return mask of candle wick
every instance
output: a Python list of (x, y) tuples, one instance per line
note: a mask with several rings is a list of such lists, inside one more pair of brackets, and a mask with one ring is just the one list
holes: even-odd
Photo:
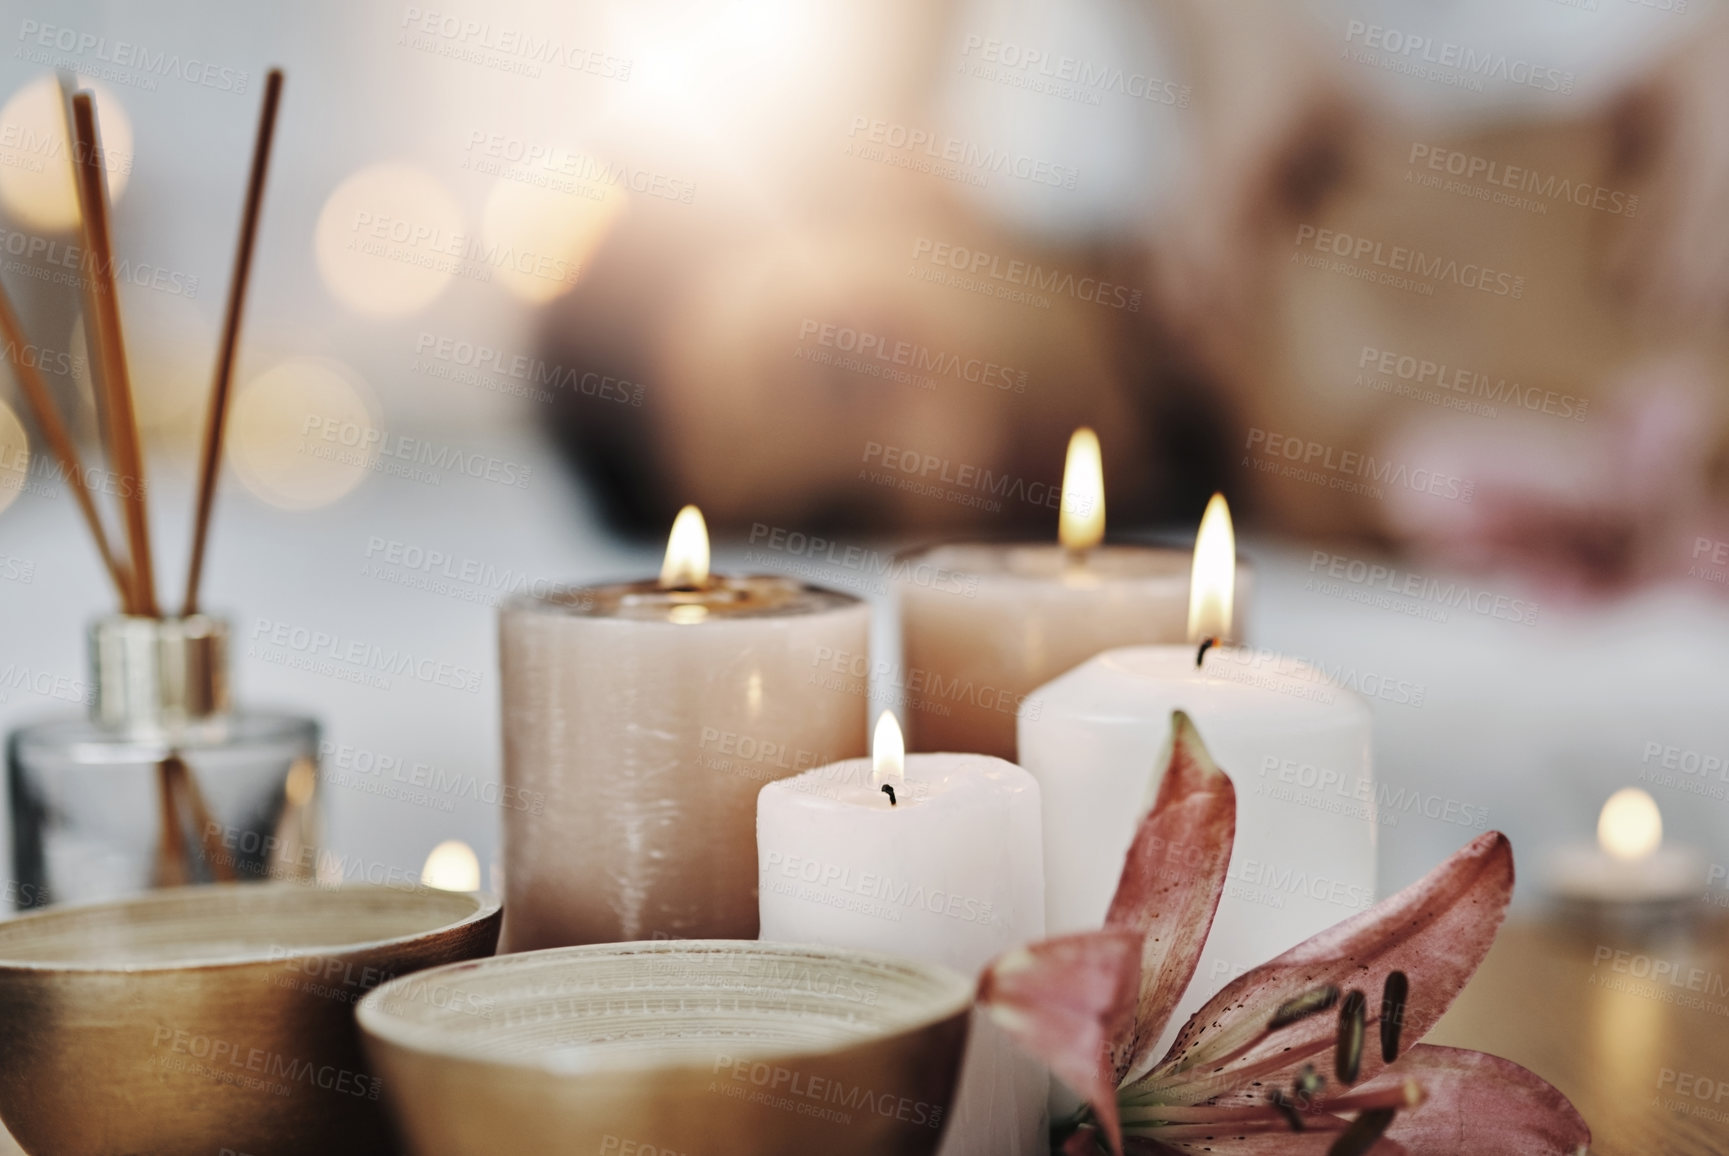
[(890, 801), (892, 807), (898, 805), (894, 789), (891, 784), (885, 783), (881, 785), (881, 791), (887, 795)]
[(1219, 644), (1220, 640), (1216, 637), (1209, 637), (1200, 644), (1197, 654), (1195, 664), (1197, 669), (1201, 668), (1204, 657), (1209, 648)]

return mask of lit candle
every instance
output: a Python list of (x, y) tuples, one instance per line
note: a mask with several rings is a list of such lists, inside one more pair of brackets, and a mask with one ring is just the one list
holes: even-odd
[(946, 544), (912, 555), (898, 572), (897, 585), (902, 623), (904, 706), (911, 749), (973, 751), (1014, 759), (1017, 711), (1037, 709), (1031, 691), (1105, 649), (1139, 643), (1174, 643), (1183, 641), (1191, 559), (1187, 550), (1104, 544), (1105, 514), (1101, 450), (1094, 431), (1082, 427), (1071, 438), (1065, 466), (1056, 544)]
[(867, 703), (862, 690), (820, 678), (825, 656), (866, 651), (869, 610), (855, 598), (777, 577), (710, 576), (706, 529), (693, 506), (676, 520), (659, 580), (600, 586), (506, 603), (500, 622), (505, 785), (504, 828), (505, 951), (652, 938), (756, 938), (755, 797), (764, 782), (865, 750)]
[(1694, 848), (1664, 844), (1661, 811), (1648, 792), (1630, 786), (1614, 793), (1605, 803), (1599, 815), (1596, 843), (1561, 847), (1548, 864), (1550, 889), (1571, 915), (1631, 923), (1660, 923), (1684, 919), (1707, 885), (1707, 865), (1702, 854)]
[[(972, 977), (1001, 952), (1044, 938), (1044, 905), (1038, 785), (1023, 769), (997, 758), (964, 754), (906, 755), (895, 716), (885, 712), (876, 726), (872, 758), (845, 761), (764, 786), (757, 804), (762, 939), (885, 951), (946, 965)], [(975, 1015), (952, 1120), (941, 1151), (949, 1156), (1031, 1156), (1048, 1152), (1045, 1117), (1047, 1078), (983, 1017)]]
[(1169, 1034), (1228, 980), (1372, 903), (1375, 885), (1375, 797), (1371, 770), (1370, 713), (1367, 703), (1306, 664), (1261, 652), (1210, 643), (1227, 636), (1233, 601), (1234, 539), (1225, 502), (1214, 497), (1197, 537), (1188, 645), (1134, 647), (1108, 651), (1035, 691), (1042, 710), (1023, 713), (1018, 727), (1022, 762), (1042, 787), (1047, 930), (1052, 935), (1100, 927), (1121, 873), (1132, 836), (1165, 768), (1173, 710), (1191, 717), (1208, 749), (1237, 786), (1237, 830), (1228, 883), (1194, 979), (1174, 1017)]

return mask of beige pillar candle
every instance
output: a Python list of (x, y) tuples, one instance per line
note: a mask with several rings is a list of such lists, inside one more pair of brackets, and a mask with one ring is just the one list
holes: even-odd
[(535, 800), (538, 807), (504, 809), (505, 951), (656, 938), (756, 938), (758, 928), (755, 796), (766, 782), (866, 752), (867, 702), (861, 690), (821, 678), (823, 655), (866, 652), (869, 609), (855, 598), (777, 577), (710, 577), (701, 516), (688, 507), (675, 526), (661, 580), (600, 586), (506, 603), (500, 622), (505, 783), (513, 798)]
[[(902, 628), (901, 707), (910, 750), (984, 753), (1013, 761), (1016, 755), (1016, 716), (1021, 711), (1036, 719), (1038, 707), (1030, 692), (1104, 650), (1135, 644), (1182, 643), (1186, 635), (1192, 553), (1188, 549), (1103, 545), (1104, 509), (1101, 456), (1094, 432), (1081, 428), (1071, 440), (1064, 476), (1058, 544), (947, 544), (919, 553), (897, 584)], [(946, 575), (943, 582), (921, 580), (933, 572)], [(1239, 590), (1250, 578), (1239, 568)], [(1231, 633), (1242, 636), (1240, 614)]]

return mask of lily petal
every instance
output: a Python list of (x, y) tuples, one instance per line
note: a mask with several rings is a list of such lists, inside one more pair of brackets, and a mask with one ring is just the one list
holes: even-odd
[[(1338, 1127), (1320, 1131), (1292, 1132), (1288, 1130), (1242, 1133), (1223, 1128), (1178, 1139), (1130, 1137), (1126, 1143), (1129, 1156), (1187, 1156), (1204, 1153), (1223, 1154), (1230, 1156), (1326, 1156), (1346, 1122), (1340, 1119)], [(1413, 1150), (1388, 1137), (1382, 1137), (1369, 1151), (1369, 1156), (1405, 1156), (1410, 1150), (1432, 1156), (1424, 1149)], [(1433, 1156), (1443, 1156), (1438, 1150)], [(1450, 1150), (1445, 1156), (1455, 1156)]]
[[(1188, 1021), (1160, 1065), (1124, 1093), (1126, 1098), (1178, 1103), (1251, 1103), (1265, 1097), (1272, 1088), (1288, 1085), (1302, 1064), (1332, 1049), (1337, 1041), (1337, 1018), (1318, 1014), (1268, 1034), (1268, 1019), (1282, 1002), (1324, 984), (1373, 993), (1373, 1017), (1378, 1023), (1383, 986), (1389, 973), (1402, 970), (1410, 979), (1400, 1040), (1407, 1049), (1437, 1021), (1482, 961), (1500, 926), (1514, 884), (1511, 845), (1499, 832), (1488, 832), (1467, 845), (1418, 882), (1231, 982)], [(1365, 1048), (1357, 1081), (1370, 1080), (1386, 1066), (1380, 1047)]]
[(1109, 928), (1050, 939), (1006, 953), (986, 969), (979, 982), (978, 999), (1011, 1037), (1050, 1067), (1055, 1075), (1090, 1103), (1114, 1153), (1122, 1152), (1116, 1100), (1117, 1086), (1109, 1061), (1110, 1044), (1127, 1032), (1134, 1009), (1141, 945), (1135, 933)]
[(1106, 919), (1106, 926), (1132, 930), (1142, 935), (1140, 985), (1132, 1032), (1112, 1047), (1116, 1083), (1143, 1073), (1155, 1059), (1152, 1051), (1196, 969), (1227, 878), (1235, 831), (1236, 800), (1232, 780), (1214, 763), (1192, 721), (1183, 711), (1174, 711), (1167, 765), (1151, 810), (1140, 822)]
[(1474, 1051), (1420, 1044), (1411, 1049), (1371, 1085), (1391, 1084), (1406, 1078), (1415, 1079), (1424, 1090), (1425, 1100), (1418, 1108), (1398, 1114), (1388, 1134), (1414, 1151), (1422, 1153), (1470, 1152), (1473, 1156), (1571, 1156), (1588, 1148), (1591, 1138), (1589, 1127), (1562, 1093), (1520, 1065), (1498, 1057)]

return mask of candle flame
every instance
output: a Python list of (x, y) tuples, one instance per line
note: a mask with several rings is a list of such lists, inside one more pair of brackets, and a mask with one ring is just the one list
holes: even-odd
[(1192, 567), (1188, 627), (1188, 641), (1197, 644), (1209, 638), (1226, 639), (1229, 634), (1233, 617), (1236, 562), (1234, 532), (1228, 506), (1222, 494), (1215, 493), (1208, 503), (1197, 534)]
[(1064, 471), (1061, 508), (1059, 518), (1059, 542), (1070, 551), (1083, 551), (1098, 545), (1104, 536), (1105, 514), (1102, 455), (1098, 438), (1092, 428), (1082, 427), (1075, 430), (1068, 445)]
[(658, 584), (664, 589), (701, 589), (709, 583), (710, 545), (705, 521), (699, 509), (693, 505), (685, 505), (677, 515), (672, 526)]
[(872, 786), (879, 788), (886, 784), (897, 789), (903, 786), (905, 779), (905, 746), (902, 731), (894, 714), (886, 710), (879, 716), (874, 731), (872, 745)]
[(1630, 787), (1615, 792), (1604, 805), (1600, 814), (1597, 833), (1600, 847), (1614, 858), (1623, 861), (1635, 861), (1647, 857), (1662, 844), (1662, 822), (1660, 810), (1651, 796), (1642, 789)]

